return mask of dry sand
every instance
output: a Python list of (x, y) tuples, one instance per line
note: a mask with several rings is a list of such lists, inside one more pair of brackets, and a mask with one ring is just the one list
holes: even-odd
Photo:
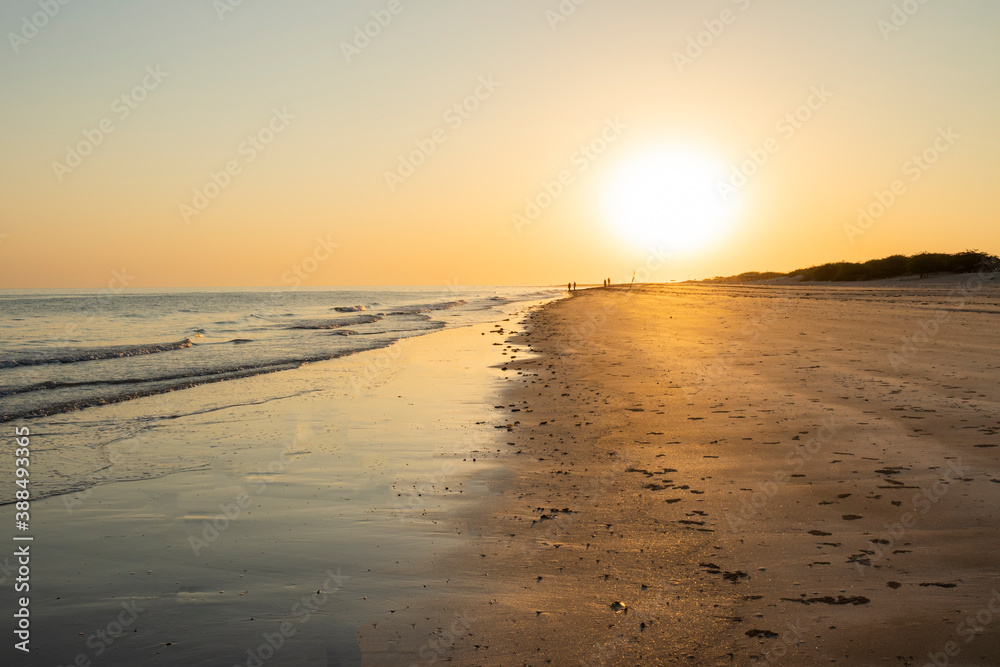
[(487, 479), (494, 490), (476, 510), (452, 514), (455, 529), (473, 537), (470, 544), (437, 561), (444, 583), (425, 606), (378, 617), (358, 630), (365, 664), (558, 665), (750, 664), (1000, 665), (1000, 581), (996, 509), (1000, 500), (1000, 417), (996, 389), (1000, 371), (1000, 281), (968, 277), (877, 286), (649, 286), (589, 290), (543, 307), (502, 347), (509, 387), (498, 406), (498, 444), (506, 472)]

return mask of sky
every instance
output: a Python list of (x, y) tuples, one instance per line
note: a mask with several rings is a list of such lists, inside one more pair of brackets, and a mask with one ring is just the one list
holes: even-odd
[(1000, 227), (993, 195), (1000, 175), (1000, 4), (992, 0), (671, 0), (90, 0), (6, 0), (0, 7), (0, 121), (0, 288), (558, 284), (629, 280), (679, 280), (759, 270), (788, 270), (831, 261), (861, 261), (897, 253), (1000, 251)]

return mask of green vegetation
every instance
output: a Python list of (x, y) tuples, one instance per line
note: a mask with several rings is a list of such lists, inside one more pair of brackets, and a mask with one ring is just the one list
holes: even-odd
[(734, 276), (713, 278), (706, 282), (736, 283), (757, 281), (780, 277), (797, 278), (804, 281), (852, 281), (885, 279), (908, 276), (926, 277), (933, 274), (943, 273), (954, 274), (971, 273), (983, 270), (997, 271), (1000, 266), (1000, 257), (975, 250), (968, 250), (957, 254), (923, 253), (911, 256), (895, 255), (862, 263), (846, 262), (829, 263), (784, 273), (768, 272), (747, 272)]

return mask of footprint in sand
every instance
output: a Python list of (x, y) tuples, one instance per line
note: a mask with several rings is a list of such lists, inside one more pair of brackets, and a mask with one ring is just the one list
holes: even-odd
[(774, 638), (779, 636), (778, 633), (773, 632), (768, 630), (753, 629), (745, 632), (746, 636), (753, 638), (761, 637), (768, 638)]
[(781, 598), (782, 601), (786, 601), (800, 603), (808, 605), (819, 603), (830, 605), (845, 605), (849, 604), (857, 606), (870, 603), (870, 599), (863, 596), (855, 596), (847, 597), (839, 594), (838, 597), (834, 598), (830, 596), (810, 598)]

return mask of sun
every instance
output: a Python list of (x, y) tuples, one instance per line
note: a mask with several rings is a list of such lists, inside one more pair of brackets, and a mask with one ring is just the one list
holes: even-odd
[(687, 150), (662, 150), (633, 157), (622, 165), (609, 182), (604, 199), (606, 214), (616, 229), (629, 240), (645, 247), (656, 246), (679, 252), (701, 249), (720, 239), (730, 227), (735, 216), (735, 201), (728, 201), (717, 186), (725, 180), (725, 170), (706, 156)]

